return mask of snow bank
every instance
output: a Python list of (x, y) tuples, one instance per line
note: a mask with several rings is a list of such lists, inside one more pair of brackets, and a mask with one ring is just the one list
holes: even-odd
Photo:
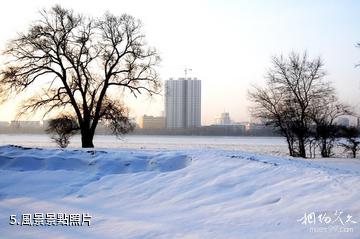
[(88, 171), (93, 174), (102, 175), (140, 172), (145, 171), (158, 171), (163, 172), (177, 170), (185, 167), (191, 162), (191, 158), (184, 154), (171, 152), (166, 152), (158, 153), (154, 152), (138, 153), (130, 151), (116, 152), (112, 151), (86, 150), (53, 150), (38, 148), (30, 148), (10, 145), (0, 147), (0, 169), (4, 170), (25, 171), (29, 171), (36, 170), (40, 171), (47, 170), (65, 170)]
[[(222, 238), (305, 238), (360, 238), (360, 178), (358, 170), (348, 170), (346, 166), (338, 167), (340, 164), (327, 165), (308, 161), (258, 155), (233, 151), (211, 150), (179, 150), (175, 151), (157, 150), (64, 150), (24, 148), (4, 145), (0, 150), (0, 234), (8, 238)], [(51, 226), (28, 227), (9, 224), (9, 215), (36, 212), (88, 213), (92, 215), (92, 226), (73, 227)], [(352, 228), (353, 232), (310, 232), (311, 225), (304, 225), (297, 221), (307, 213), (326, 214), (334, 217), (335, 211), (343, 211), (344, 222), (347, 215), (352, 215), (352, 219), (359, 222), (345, 225)], [(316, 227), (325, 226), (316, 223)]]

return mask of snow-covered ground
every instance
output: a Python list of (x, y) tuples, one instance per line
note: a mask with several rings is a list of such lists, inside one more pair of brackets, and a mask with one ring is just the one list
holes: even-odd
[[(0, 146), (0, 238), (210, 238), (282, 238), (360, 238), (360, 165), (357, 160), (345, 159), (332, 159), (329, 164), (322, 160), (302, 160), (240, 152), (241, 151), (202, 148), (184, 149), (104, 149), (90, 151), (70, 149), (66, 150), (7, 146)], [(21, 214), (48, 213), (88, 214), (92, 216), (90, 226), (28, 226), (10, 225), (10, 215), (16, 215), (16, 219), (20, 220)]]
[[(101, 148), (149, 149), (221, 149), (243, 151), (282, 156), (287, 155), (287, 144), (283, 137), (237, 137), (215, 136), (182, 136), (178, 135), (174, 136), (154, 135), (127, 135), (119, 139), (111, 135), (96, 135), (94, 139), (94, 143), (96, 147)], [(21, 135), (17, 134), (0, 134), (0, 145), (13, 144), (34, 147), (58, 147), (55, 143), (51, 141), (48, 135), (44, 134), (25, 134)], [(72, 137), (69, 147), (72, 148), (76, 148), (81, 147), (81, 141), (79, 135)]]

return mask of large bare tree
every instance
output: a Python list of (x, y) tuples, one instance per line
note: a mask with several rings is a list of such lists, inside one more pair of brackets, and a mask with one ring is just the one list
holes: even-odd
[[(278, 57), (273, 57), (272, 66), (267, 73), (267, 82), (266, 87), (255, 87), (249, 93), (250, 99), (254, 102), (253, 115), (261, 119), (279, 129), (282, 135), (286, 137), (288, 143), (290, 156), (307, 157), (306, 147), (311, 137), (311, 128), (314, 122), (314, 110), (316, 106), (323, 106), (322, 102), (334, 94), (334, 90), (331, 86), (329, 82), (324, 80), (325, 73), (323, 69), (323, 64), (321, 58), (309, 59), (306, 53), (298, 54), (293, 52), (287, 57), (280, 56)], [(318, 109), (317, 113), (325, 113)]]
[(121, 120), (127, 115), (123, 115), (122, 105), (119, 103), (120, 91), (128, 90), (135, 97), (144, 92), (151, 95), (159, 92), (160, 85), (156, 69), (160, 59), (156, 50), (147, 46), (140, 21), (129, 15), (124, 14), (119, 17), (107, 13), (101, 18), (93, 18), (74, 13), (71, 9), (65, 9), (57, 5), (48, 10), (42, 10), (40, 19), (32, 24), (27, 32), (22, 33), (15, 39), (10, 41), (4, 53), (8, 57), (8, 61), (1, 73), (0, 86), (3, 90), (1, 94), (16, 94), (28, 90), (33, 84), (35, 88), (40, 86), (41, 90), (25, 101), (21, 109), (21, 113), (34, 112), (42, 108), (46, 114), (58, 109), (71, 109), (76, 116), (80, 129), (83, 147), (93, 147), (93, 137), (99, 121), (108, 120), (112, 124), (114, 133), (122, 132), (115, 127), (121, 126)]

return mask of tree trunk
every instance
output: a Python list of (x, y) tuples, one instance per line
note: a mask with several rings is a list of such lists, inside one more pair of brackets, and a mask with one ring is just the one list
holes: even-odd
[(81, 134), (82, 148), (94, 148), (93, 140), (94, 136), (94, 131), (92, 131), (88, 129), (84, 130), (81, 130)]
[(327, 143), (326, 140), (323, 139), (322, 141), (321, 152), (321, 156), (325, 158), (327, 158), (328, 157), (326, 147), (327, 147)]
[(303, 158), (306, 158), (306, 151), (304, 139), (300, 138), (299, 141), (299, 156)]
[(288, 146), (289, 154), (290, 156), (294, 156), (294, 152), (292, 139), (287, 135), (286, 134), (286, 139)]

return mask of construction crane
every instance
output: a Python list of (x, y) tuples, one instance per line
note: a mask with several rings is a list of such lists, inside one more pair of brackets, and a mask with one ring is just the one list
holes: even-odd
[(185, 74), (185, 81), (187, 78), (188, 71), (189, 72), (193, 70), (189, 68), (185, 68), (184, 70)]

